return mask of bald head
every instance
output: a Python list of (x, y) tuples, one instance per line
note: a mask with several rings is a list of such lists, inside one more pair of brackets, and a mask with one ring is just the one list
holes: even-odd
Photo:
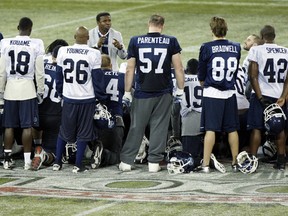
[(89, 31), (85, 26), (81, 26), (77, 28), (74, 36), (75, 40), (77, 44), (87, 44), (87, 42), (89, 39)]

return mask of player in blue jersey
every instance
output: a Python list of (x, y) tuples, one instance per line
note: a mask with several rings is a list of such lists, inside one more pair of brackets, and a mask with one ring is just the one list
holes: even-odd
[(181, 135), (181, 139), (183, 147), (183, 151), (188, 152), (192, 155), (196, 162), (196, 164), (200, 165), (200, 157), (202, 160), (203, 150), (203, 143), (204, 133), (200, 131), (200, 123), (202, 107), (202, 94), (203, 90), (201, 86), (197, 76), (198, 60), (192, 58), (187, 62), (187, 66), (185, 72), (185, 86), (184, 88), (185, 96), (181, 103), (181, 111), (180, 111), (182, 118), (181, 117), (182, 126)]
[(93, 125), (93, 118), (95, 110), (96, 101), (101, 102), (107, 99), (105, 92), (104, 85), (103, 73), (101, 69), (101, 55), (100, 51), (89, 47), (87, 44), (89, 37), (89, 32), (87, 28), (83, 26), (77, 28), (74, 36), (75, 40), (75, 44), (71, 46), (64, 46), (59, 49), (57, 60), (57, 66), (56, 87), (58, 94), (63, 100), (62, 114), (60, 130), (57, 142), (55, 163), (52, 170), (57, 171), (62, 168), (62, 155), (64, 151), (66, 143), (70, 144), (76, 142), (77, 147), (76, 160), (72, 173), (76, 173), (83, 170), (82, 160), (88, 142), (97, 139)]
[(41, 167), (42, 163), (45, 165), (51, 165), (54, 161), (55, 156), (56, 152), (56, 144), (60, 126), (61, 120), (62, 108), (61, 103), (61, 99), (56, 91), (56, 60), (59, 48), (62, 46), (68, 46), (68, 44), (65, 40), (61, 39), (55, 39), (46, 49), (46, 53), (44, 56), (45, 82), (45, 89), (44, 93), (43, 102), (39, 106), (39, 127), (33, 128), (32, 132), (35, 148), (34, 153), (34, 157), (32, 160), (32, 169), (37, 170)]
[[(184, 73), (180, 55), (181, 49), (180, 45), (175, 37), (162, 34), (164, 26), (164, 17), (157, 15), (152, 15), (149, 20), (148, 25), (148, 34), (132, 37), (129, 44), (128, 51), (127, 70), (125, 76), (125, 93), (123, 97), (123, 102), (129, 105), (132, 102), (131, 108), (131, 125), (120, 155), (121, 162), (118, 168), (122, 171), (130, 171), (142, 141), (146, 127), (149, 125), (150, 133), (149, 137), (148, 164), (148, 168), (149, 172), (157, 172), (161, 169), (159, 164), (164, 158), (163, 154), (165, 150), (168, 131), (169, 122), (171, 115), (172, 92), (173, 88), (171, 73), (171, 65), (173, 65), (177, 82), (177, 89), (176, 91), (177, 99), (182, 99), (183, 95), (184, 81)], [(132, 98), (131, 90), (134, 83), (134, 75), (135, 77), (135, 86), (133, 103)]]
[(106, 94), (110, 97), (104, 103), (108, 110), (111, 114), (115, 123), (114, 127), (112, 128), (98, 129), (98, 142), (96, 142), (96, 148), (92, 158), (92, 162), (91, 167), (96, 168), (100, 166), (102, 167), (115, 164), (119, 164), (120, 160), (120, 152), (122, 148), (124, 132), (124, 128), (122, 103), (122, 99), (124, 92), (124, 74), (116, 71), (112, 71), (112, 66), (110, 57), (108, 55), (102, 54), (102, 63), (101, 68), (104, 73), (104, 77), (106, 90)]
[[(250, 149), (251, 154), (256, 156), (258, 148), (261, 142), (261, 130), (265, 129), (264, 124), (263, 112), (266, 107), (272, 103), (276, 103), (283, 107), (284, 112), (286, 112), (285, 98), (287, 97), (288, 88), (287, 84), (288, 80), (287, 78), (288, 62), (288, 48), (275, 44), (274, 40), (276, 36), (274, 27), (267, 25), (260, 30), (260, 36), (264, 41), (264, 45), (255, 46), (251, 47), (248, 56), (249, 64), (249, 68), (248, 72), (250, 81), (252, 86), (252, 93), (250, 101), (250, 106), (248, 112), (247, 126), (248, 130), (251, 130)], [(277, 154), (278, 152), (277, 162), (274, 168), (282, 171), (285, 170), (286, 159), (285, 158), (285, 140), (286, 142), (285, 130), (283, 130), (279, 133), (275, 134), (270, 134), (275, 136), (275, 143), (277, 147)]]
[(14, 140), (14, 129), (18, 128), (22, 128), (22, 141), (24, 148), (24, 169), (28, 171), (31, 167), (32, 128), (39, 125), (37, 97), (42, 98), (44, 91), (44, 66), (43, 62), (44, 46), (42, 39), (30, 38), (32, 30), (33, 23), (31, 19), (27, 17), (24, 17), (20, 19), (18, 27), (19, 35), (13, 38), (6, 38), (1, 40), (1, 51), (0, 74), (0, 99), (3, 103), (3, 93), (5, 102), (4, 106), (3, 127), (5, 127), (4, 144), (4, 151), (5, 157), (3, 165), (4, 169), (11, 169), (12, 161), (11, 157), (12, 147)]
[(209, 164), (211, 155), (215, 141), (215, 132), (224, 132), (228, 133), (228, 142), (229, 142), (232, 155), (232, 166), (233, 170), (237, 171), (236, 162), (236, 158), (238, 153), (239, 143), (237, 131), (239, 127), (239, 123), (237, 109), (237, 104), (234, 85), (241, 55), (241, 48), (240, 44), (225, 39), (226, 34), (228, 29), (226, 21), (220, 17), (213, 17), (210, 21), (210, 26), (213, 37), (213, 41), (202, 44), (199, 55), (198, 77), (203, 87), (202, 109), (201, 124), (201, 130), (206, 132), (204, 140), (204, 150), (202, 168), (202, 172), (209, 172)]

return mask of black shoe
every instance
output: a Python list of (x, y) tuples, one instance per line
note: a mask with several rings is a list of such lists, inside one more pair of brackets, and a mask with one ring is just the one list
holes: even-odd
[(276, 164), (274, 164), (273, 168), (280, 171), (285, 171), (285, 165), (286, 167), (285, 163), (277, 163), (276, 161)]
[(84, 172), (88, 171), (88, 168), (84, 167), (80, 167), (74, 166), (72, 172), (75, 173)]

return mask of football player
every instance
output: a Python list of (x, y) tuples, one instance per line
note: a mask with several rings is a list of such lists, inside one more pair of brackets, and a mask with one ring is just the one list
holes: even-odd
[[(152, 15), (148, 23), (148, 34), (132, 37), (129, 44), (128, 51), (127, 70), (125, 76), (125, 93), (123, 97), (123, 102), (129, 105), (132, 101), (131, 110), (131, 123), (127, 138), (120, 155), (121, 162), (118, 168), (122, 171), (131, 171), (134, 160), (137, 154), (143, 138), (146, 127), (149, 124), (150, 135), (149, 135), (148, 168), (149, 172), (157, 172), (161, 170), (159, 163), (164, 159), (163, 153), (165, 150), (168, 133), (168, 127), (171, 114), (172, 93), (173, 87), (171, 72), (171, 64), (174, 67), (177, 84), (176, 96), (179, 100), (183, 97), (184, 79), (184, 75), (180, 52), (181, 48), (176, 37), (161, 34), (164, 27), (164, 17), (157, 15)], [(134, 83), (134, 75), (135, 77), (135, 88), (133, 102), (131, 90)]]
[(44, 165), (50, 165), (54, 162), (54, 158), (56, 153), (56, 144), (60, 126), (62, 109), (61, 104), (61, 99), (56, 91), (56, 60), (59, 48), (62, 46), (68, 46), (68, 44), (65, 40), (61, 39), (55, 39), (46, 49), (46, 53), (44, 57), (45, 81), (45, 89), (44, 93), (43, 102), (39, 106), (39, 127), (33, 127), (32, 132), (35, 148), (34, 153), (34, 157), (32, 160), (32, 170), (38, 170), (41, 166), (44, 161)]
[(198, 60), (192, 58), (187, 62), (187, 66), (185, 72), (185, 84), (184, 91), (185, 96), (181, 103), (181, 111), (180, 111), (182, 118), (182, 129), (181, 138), (183, 147), (183, 151), (189, 152), (192, 156), (197, 162), (197, 166), (201, 164), (199, 158), (203, 159), (202, 158), (203, 148), (203, 142), (204, 134), (200, 130), (200, 123), (202, 107), (201, 98), (202, 100), (202, 88), (199, 81), (197, 76)]
[(105, 93), (103, 73), (101, 69), (101, 54), (99, 50), (90, 48), (87, 44), (89, 37), (89, 32), (87, 28), (83, 26), (77, 28), (74, 36), (75, 40), (75, 44), (71, 46), (66, 46), (60, 47), (57, 58), (56, 88), (59, 96), (63, 98), (63, 103), (60, 129), (57, 141), (55, 162), (52, 170), (57, 171), (62, 168), (62, 156), (64, 152), (66, 143), (70, 144), (76, 142), (77, 146), (76, 161), (72, 172), (75, 173), (86, 170), (82, 163), (82, 161), (87, 144), (91, 141), (97, 139), (93, 125), (93, 118), (97, 99), (98, 102), (103, 102), (107, 97)]
[(226, 21), (221, 17), (213, 16), (210, 21), (210, 26), (212, 33), (213, 41), (202, 44), (199, 55), (198, 78), (203, 88), (202, 106), (201, 125), (201, 131), (205, 131), (204, 144), (204, 150), (202, 168), (202, 172), (209, 172), (209, 166), (211, 155), (215, 141), (215, 136), (216, 132), (226, 132), (228, 135), (228, 142), (229, 142), (232, 155), (232, 166), (233, 170), (237, 171), (237, 163), (236, 159), (238, 152), (239, 144), (237, 131), (239, 126), (237, 103), (234, 86), (241, 55), (241, 44), (230, 41), (225, 38), (228, 29)]
[[(248, 111), (247, 128), (251, 130), (250, 149), (251, 154), (257, 156), (257, 151), (261, 141), (261, 132), (264, 128), (263, 110), (273, 103), (276, 103), (282, 107), (286, 113), (285, 101), (288, 91), (288, 81), (287, 77), (288, 61), (288, 48), (275, 44), (274, 40), (276, 36), (274, 26), (266, 25), (260, 30), (260, 36), (264, 41), (264, 45), (255, 46), (251, 47), (248, 55), (249, 65), (248, 73), (252, 88), (252, 94), (250, 100), (250, 106)], [(278, 152), (277, 162), (274, 167), (275, 169), (284, 170), (286, 162), (285, 155), (285, 132), (283, 127), (281, 133), (275, 134), (275, 143), (277, 147), (277, 154)]]
[(4, 95), (5, 102), (4, 106), (3, 127), (5, 127), (4, 142), (4, 169), (11, 169), (12, 161), (11, 156), (12, 146), (14, 142), (14, 129), (19, 127), (23, 129), (22, 134), (22, 141), (24, 148), (24, 169), (28, 171), (31, 167), (32, 127), (39, 126), (38, 108), (37, 97), (41, 102), (44, 91), (44, 66), (43, 62), (44, 48), (43, 40), (29, 37), (32, 31), (33, 22), (29, 17), (24, 17), (20, 19), (18, 27), (19, 35), (13, 38), (6, 38), (1, 40), (1, 52), (0, 75), (0, 100), (3, 100), (3, 93)]
[(122, 103), (122, 99), (124, 92), (124, 74), (116, 71), (112, 71), (112, 66), (110, 57), (106, 54), (102, 54), (102, 61), (101, 68), (104, 74), (105, 85), (106, 89), (106, 93), (109, 97), (104, 104), (107, 108), (113, 118), (112, 122), (115, 121), (114, 127), (110, 128), (108, 127), (103, 129), (98, 129), (99, 140), (96, 143), (94, 153), (92, 156), (92, 162), (91, 164), (92, 168), (98, 168), (101, 164), (101, 167), (109, 165), (118, 164), (120, 161), (120, 152), (122, 148), (123, 139), (124, 133), (124, 128)]

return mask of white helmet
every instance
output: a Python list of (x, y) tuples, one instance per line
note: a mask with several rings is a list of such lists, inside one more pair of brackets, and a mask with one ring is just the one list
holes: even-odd
[(245, 151), (243, 151), (239, 153), (237, 157), (238, 168), (242, 173), (249, 174), (255, 172), (258, 166), (258, 158), (257, 158), (253, 155), (249, 156), (247, 152)]

